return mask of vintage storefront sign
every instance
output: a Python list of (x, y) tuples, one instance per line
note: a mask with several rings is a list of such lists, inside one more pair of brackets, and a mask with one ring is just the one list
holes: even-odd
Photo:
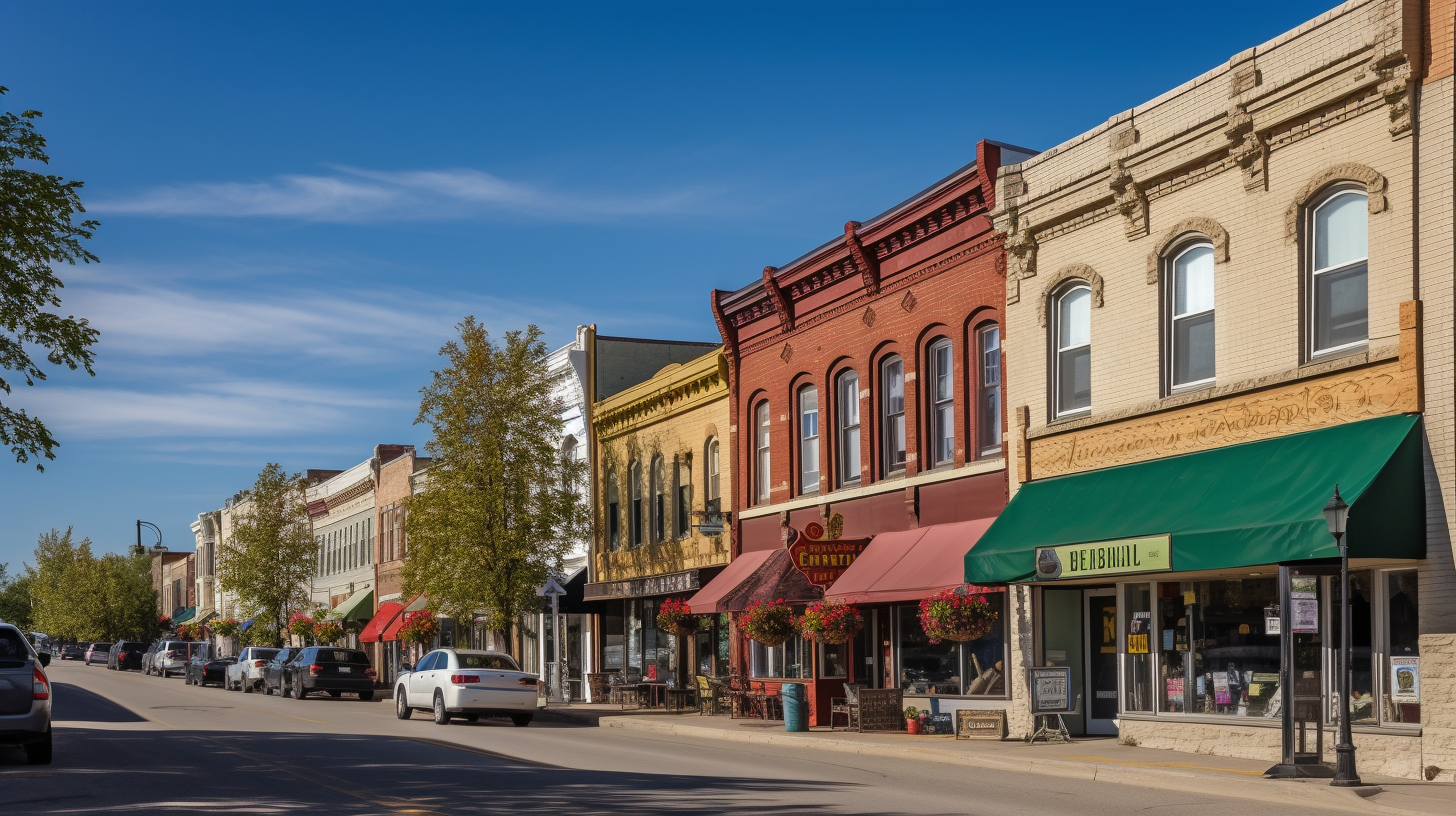
[(1074, 708), (1070, 692), (1071, 682), (1071, 667), (1033, 667), (1027, 668), (1031, 701), (1031, 714), (1036, 715), (1074, 712)]
[(793, 566), (812, 584), (827, 589), (846, 571), (871, 543), (872, 538), (822, 538), (825, 534), (823, 527), (817, 523), (811, 523), (803, 533), (789, 527), (789, 542), (787, 546)]
[(1160, 535), (1049, 547), (1038, 547), (1035, 551), (1035, 579), (1043, 581), (1171, 570), (1170, 535)]
[(1001, 709), (986, 710), (960, 709), (955, 712), (956, 720), (955, 734), (957, 739), (979, 739), (1002, 740), (1006, 733), (1006, 711)]
[(681, 593), (693, 591), (699, 588), (699, 570), (689, 571), (629, 580), (589, 583), (583, 587), (583, 597), (587, 599), (602, 599), (640, 597)]
[(1414, 370), (1403, 370), (1397, 360), (1361, 369), (1192, 406), (1185, 410), (1168, 412), (1029, 440), (1031, 479), (1039, 479), (1193, 452), (1370, 418), (1419, 410), (1418, 385)]

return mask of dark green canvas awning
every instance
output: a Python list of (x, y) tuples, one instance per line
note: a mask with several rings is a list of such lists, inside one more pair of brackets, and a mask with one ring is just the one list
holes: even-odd
[(1033, 578), (1036, 548), (1168, 534), (1173, 571), (1213, 570), (1339, 556), (1322, 513), (1337, 483), (1350, 508), (1347, 537), (1351, 557), (1422, 558), (1425, 552), (1425, 511), (1420, 417), (1402, 414), (1195, 453), (1026, 483), (965, 558), (965, 581), (978, 584), (1024, 581)]

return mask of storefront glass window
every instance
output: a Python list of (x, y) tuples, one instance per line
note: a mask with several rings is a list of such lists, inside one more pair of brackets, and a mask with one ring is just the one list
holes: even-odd
[(962, 675), (967, 680), (963, 694), (974, 696), (984, 695), (1005, 696), (1006, 612), (1006, 592), (993, 592), (983, 595), (997, 614), (997, 622), (985, 637), (961, 645), (964, 664)]
[(985, 637), (968, 643), (944, 642), (931, 645), (919, 621), (918, 607), (912, 605), (896, 606), (894, 610), (898, 640), (897, 659), (897, 676), (899, 686), (913, 693), (929, 694), (1005, 696), (1005, 592), (985, 594), (987, 600), (998, 613), (997, 622)]
[(629, 677), (642, 678), (642, 630), (643, 626), (640, 601), (630, 600), (625, 602), (626, 612), (626, 670)]
[(730, 617), (728, 613), (720, 613), (717, 622), (717, 666), (724, 667), (729, 667), (730, 643)]
[(1384, 573), (1386, 588), (1385, 615), (1386, 649), (1384, 680), (1385, 684), (1385, 718), (1387, 723), (1421, 723), (1420, 674), (1417, 571), (1404, 570)]
[(1159, 646), (1162, 657), (1161, 711), (1262, 717), (1278, 689), (1280, 662), (1280, 637), (1265, 634), (1263, 609), (1279, 603), (1276, 576), (1218, 581), (1159, 584)]
[(1124, 586), (1125, 630), (1124, 650), (1126, 655), (1124, 684), (1125, 692), (1124, 710), (1136, 712), (1153, 712), (1152, 657), (1153, 622), (1151, 608), (1151, 590), (1148, 584), (1132, 584)]
[(602, 629), (602, 647), (603, 669), (610, 671), (621, 671), (624, 667), (624, 617), (620, 614), (604, 613), (600, 618)]
[(792, 637), (785, 644), (775, 647), (768, 647), (756, 642), (751, 641), (752, 676), (766, 678), (801, 679), (810, 678), (812, 673), (810, 644), (801, 638)]
[(820, 676), (827, 678), (843, 678), (847, 677), (848, 659), (848, 644), (832, 644), (826, 643), (820, 645)]
[[(1355, 724), (1375, 724), (1379, 715), (1374, 704), (1374, 677), (1372, 656), (1374, 573), (1367, 571), (1352, 571), (1349, 576), (1351, 592), (1350, 611), (1351, 626), (1350, 679), (1351, 700), (1350, 705), (1351, 722)], [(1332, 659), (1331, 664), (1334, 669), (1330, 674), (1330, 721), (1335, 722), (1338, 715), (1338, 705), (1343, 613), (1340, 580), (1337, 576), (1330, 578), (1329, 606)]]

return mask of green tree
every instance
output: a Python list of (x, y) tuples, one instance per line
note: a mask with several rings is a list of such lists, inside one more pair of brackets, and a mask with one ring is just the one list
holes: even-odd
[(150, 557), (144, 554), (130, 554), (106, 553), (94, 562), (92, 583), (97, 596), (96, 623), (102, 639), (112, 641), (127, 639), (145, 640), (160, 634), (157, 611), (157, 594), (152, 584)]
[(30, 589), (30, 578), (24, 574), (12, 576), (8, 572), (8, 564), (0, 564), (0, 620), (13, 624), (23, 629), (30, 629), (32, 623)]
[[(261, 472), (246, 499), (234, 508), (232, 537), (223, 542), (218, 552), (217, 577), (222, 587), (236, 594), (245, 615), (255, 621), (249, 631), (262, 627), (271, 634), (273, 644), (282, 644), (289, 614), (308, 608), (306, 588), (312, 575), (316, 549), (303, 495), (301, 474), (288, 475), (279, 464), (270, 463)], [(254, 644), (260, 633), (249, 635)]]
[[(51, 365), (83, 370), (94, 376), (92, 347), (99, 336), (86, 320), (49, 311), (61, 305), (59, 291), (64, 285), (55, 272), (55, 265), (98, 262), (98, 258), (82, 246), (82, 240), (89, 240), (99, 223), (92, 220), (75, 221), (77, 215), (85, 212), (78, 194), (84, 183), (19, 167), (16, 162), (49, 163), (45, 139), (34, 127), (40, 111), (0, 114), (0, 370), (16, 372), (28, 387), (48, 377), (31, 351), (41, 352)], [(52, 459), (59, 444), (39, 418), (0, 402), (0, 442), (8, 446), (20, 464), (37, 457)], [(0, 393), (11, 394), (12, 384), (0, 375)]]
[(563, 405), (553, 397), (545, 361), (546, 351), (538, 327), (506, 333), (500, 345), (470, 316), (458, 325), (460, 340), (447, 342), (439, 353), (449, 362), (422, 391), (421, 409), (415, 423), (431, 425), (433, 438), (426, 447), (436, 460), (427, 477), (427, 490), (407, 500), (406, 528), (410, 544), (403, 569), (405, 591), (427, 594), (431, 607), (459, 621), (471, 621), (476, 612), (486, 612), (487, 625), (498, 642), (507, 642), (512, 624), (523, 614), (540, 608), (535, 592), (551, 570), (559, 568), (573, 541), (586, 536), (586, 508), (575, 487), (585, 475), (582, 463), (563, 459), (557, 448)]
[(34, 554), (35, 565), (27, 565), (27, 576), (30, 580), (32, 604), (32, 623), (36, 629), (57, 638), (77, 640), (95, 640), (101, 636), (99, 605), (95, 595), (97, 572), (89, 538), (74, 543), (70, 527), (63, 533), (54, 529), (40, 536)]

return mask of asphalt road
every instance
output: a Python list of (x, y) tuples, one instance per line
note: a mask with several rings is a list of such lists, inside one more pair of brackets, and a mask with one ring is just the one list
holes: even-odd
[(1114, 784), (998, 771), (972, 771), (943, 764), (547, 723), (514, 729), (505, 719), (437, 726), (419, 713), (410, 721), (395, 720), (391, 701), (313, 698), (302, 701), (187, 686), (178, 678), (165, 680), (64, 662), (50, 668), (55, 687), (55, 764), (29, 768), (21, 751), (0, 747), (0, 813), (160, 813), (165, 812), (383, 814), (557, 813), (645, 816), (693, 816), (724, 813), (795, 814), (977, 815), (1166, 813), (1181, 816), (1225, 816), (1232, 812), (1316, 813), (1320, 811)]

